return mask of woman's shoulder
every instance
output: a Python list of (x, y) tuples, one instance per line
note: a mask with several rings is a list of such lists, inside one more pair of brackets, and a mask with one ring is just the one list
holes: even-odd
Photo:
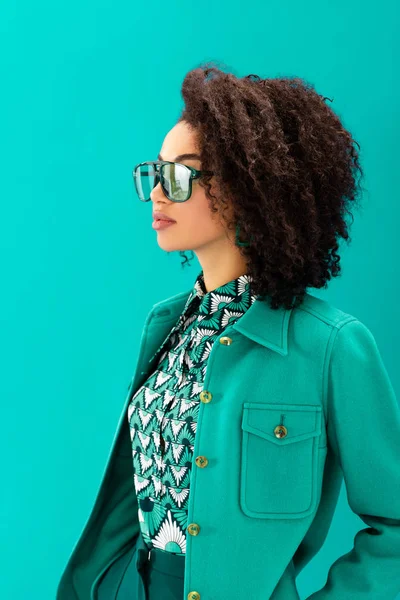
[(173, 307), (177, 304), (180, 305), (184, 305), (189, 296), (193, 290), (192, 288), (187, 290), (167, 297), (155, 303), (151, 307), (151, 312), (156, 314), (165, 312), (169, 312), (169, 308)]
[(368, 325), (356, 315), (341, 308), (329, 301), (318, 297), (310, 293), (306, 293), (302, 303), (291, 311), (291, 325), (292, 335), (297, 339), (302, 340), (306, 340), (308, 344), (324, 344), (329, 347), (336, 341), (342, 340), (344, 344), (351, 344), (355, 339), (359, 343), (368, 344), (373, 346), (376, 344), (374, 335)]
[(331, 327), (339, 328), (348, 322), (353, 321), (361, 322), (357, 316), (351, 313), (346, 311), (327, 300), (318, 297), (312, 294), (307, 292), (304, 297), (302, 304), (293, 311), (299, 311), (307, 314), (310, 320), (314, 320), (316, 319)]

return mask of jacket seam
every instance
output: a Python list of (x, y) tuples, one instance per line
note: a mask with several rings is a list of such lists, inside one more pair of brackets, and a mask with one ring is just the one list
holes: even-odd
[(323, 369), (322, 398), (326, 421), (325, 426), (327, 430), (329, 419), (328, 393), (329, 375), (332, 355), (338, 333), (345, 325), (351, 322), (359, 322), (359, 319), (351, 315), (348, 315), (339, 322), (333, 325), (326, 346)]
[(314, 309), (308, 306), (302, 306), (302, 305), (298, 307), (298, 310), (302, 310), (304, 312), (311, 314), (317, 318), (321, 321), (333, 327), (340, 326), (349, 320), (358, 319), (353, 315), (346, 313), (342, 312), (343, 316), (338, 317), (337, 320), (333, 320)]

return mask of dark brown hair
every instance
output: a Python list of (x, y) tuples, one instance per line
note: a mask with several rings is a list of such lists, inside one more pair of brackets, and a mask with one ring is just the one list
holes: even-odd
[[(210, 193), (210, 176), (204, 176), (198, 183), (205, 188), (212, 212), (224, 212), (228, 197), (234, 220), (226, 222), (230, 230), (240, 224), (240, 240), (251, 242), (248, 247), (239, 247), (248, 264), (248, 273), (253, 277), (252, 294), (269, 295), (271, 308), (299, 306), (308, 287), (327, 287), (327, 281), (341, 273), (338, 237), (350, 240), (346, 215), (353, 217), (349, 206), (357, 200), (356, 171), (363, 176), (355, 141), (337, 116), (311, 84), (298, 77), (261, 78), (257, 75), (238, 76), (222, 70), (212, 61), (190, 71), (184, 77), (181, 91), (185, 104), (178, 121), (184, 120), (199, 133), (201, 169), (212, 170), (218, 187), (224, 193), (218, 198)], [(184, 251), (179, 251), (185, 263), (188, 259)]]

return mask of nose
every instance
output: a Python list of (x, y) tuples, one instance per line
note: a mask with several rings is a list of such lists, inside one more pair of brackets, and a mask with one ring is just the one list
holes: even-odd
[(154, 187), (150, 193), (150, 198), (153, 202), (154, 204), (158, 201), (163, 202), (161, 203), (173, 204), (173, 201), (170, 200), (164, 192), (164, 191), (159, 180), (158, 182)]
[(150, 197), (153, 202), (158, 199), (166, 199), (165, 195), (164, 195), (160, 181), (157, 181), (159, 182), (155, 185), (150, 194)]

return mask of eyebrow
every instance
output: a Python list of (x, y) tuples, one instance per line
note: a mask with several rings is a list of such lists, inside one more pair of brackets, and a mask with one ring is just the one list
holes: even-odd
[[(177, 155), (174, 160), (175, 161), (170, 161), (172, 162), (176, 161), (177, 162), (182, 160), (195, 159), (201, 159), (201, 158), (198, 154), (192, 153), (186, 153), (178, 155)], [(164, 161), (162, 160), (164, 160), (161, 155), (162, 154), (158, 154), (158, 160)]]

